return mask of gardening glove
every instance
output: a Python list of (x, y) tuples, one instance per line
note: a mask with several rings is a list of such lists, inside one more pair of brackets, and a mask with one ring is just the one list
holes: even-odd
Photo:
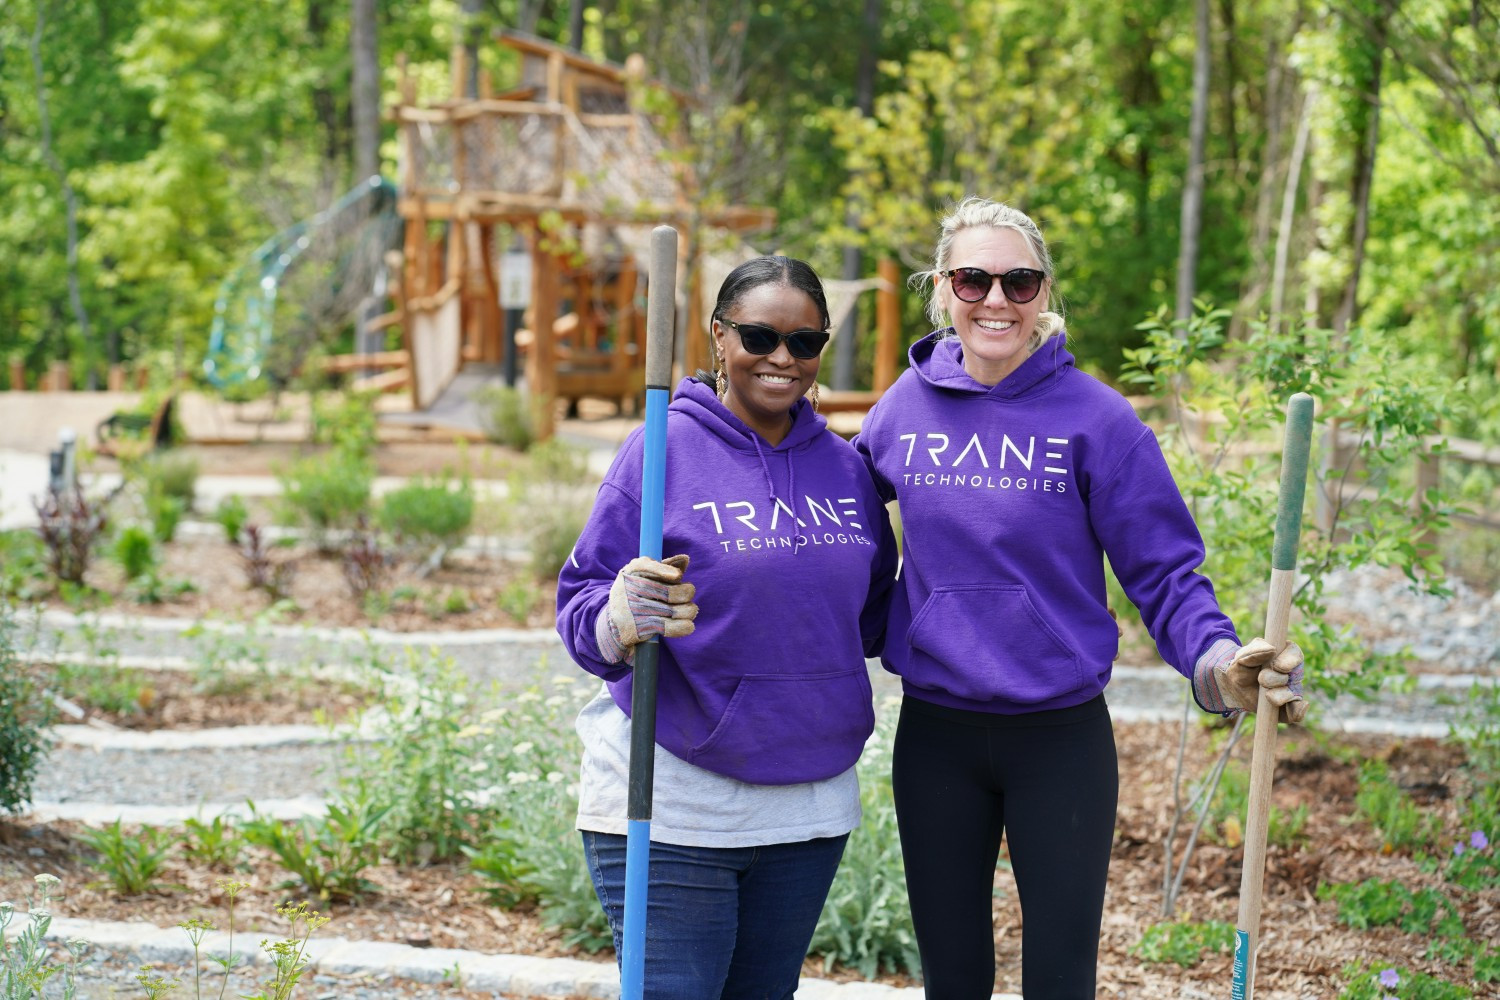
[(1302, 692), (1303, 656), (1297, 644), (1288, 642), (1279, 654), (1265, 638), (1255, 638), (1242, 647), (1229, 640), (1218, 640), (1200, 659), (1194, 669), (1193, 686), (1195, 698), (1204, 709), (1230, 716), (1243, 711), (1256, 712), (1260, 688), (1268, 689), (1270, 702), (1278, 708), (1278, 721), (1297, 724), (1306, 716), (1307, 704)]
[(611, 586), (607, 604), (596, 620), (595, 635), (602, 657), (612, 663), (632, 662), (635, 645), (654, 637), (679, 637), (691, 634), (699, 608), (693, 601), (695, 586), (682, 580), (690, 558), (683, 553), (660, 561), (645, 557), (636, 557), (620, 570)]

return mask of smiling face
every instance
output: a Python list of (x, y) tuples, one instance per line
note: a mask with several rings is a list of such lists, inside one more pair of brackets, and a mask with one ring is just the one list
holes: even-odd
[[(819, 370), (820, 358), (802, 359), (793, 358), (782, 341), (770, 355), (755, 355), (745, 350), (739, 334), (725, 322), (715, 320), (713, 334), (727, 377), (726, 405), (737, 417), (773, 445), (779, 444), (790, 428), (789, 411), (813, 384)], [(781, 333), (824, 329), (818, 304), (806, 293), (787, 284), (769, 283), (750, 288), (725, 310), (723, 320), (767, 326)]]
[[(993, 386), (1019, 367), (1029, 355), (1029, 344), (1049, 298), (1050, 278), (1032, 301), (1018, 305), (1005, 297), (998, 281), (994, 281), (986, 297), (977, 302), (963, 302), (953, 292), (948, 279), (938, 275), (936, 292), (963, 346), (964, 370), (980, 384)], [(996, 275), (1018, 268), (1043, 269), (1025, 236), (1011, 228), (975, 226), (956, 233), (944, 269), (975, 267)]]

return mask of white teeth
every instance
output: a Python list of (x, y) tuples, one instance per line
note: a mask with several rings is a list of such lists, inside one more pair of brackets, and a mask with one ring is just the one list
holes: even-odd
[(976, 319), (975, 324), (985, 329), (1001, 332), (1008, 330), (1016, 324), (1012, 321), (1007, 321)]
[(761, 380), (775, 384), (789, 384), (794, 380), (789, 377), (778, 376), (763, 374), (758, 376)]

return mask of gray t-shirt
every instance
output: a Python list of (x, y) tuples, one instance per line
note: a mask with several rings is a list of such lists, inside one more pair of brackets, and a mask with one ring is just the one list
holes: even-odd
[[(651, 825), (651, 840), (686, 846), (731, 848), (795, 842), (846, 834), (860, 824), (861, 816), (858, 780), (855, 767), (822, 781), (776, 786), (745, 783), (689, 764), (656, 746)], [(629, 765), (630, 721), (602, 686), (599, 694), (580, 711), (575, 727), (583, 743), (577, 827), (582, 830), (623, 835), (627, 832), (627, 796)]]

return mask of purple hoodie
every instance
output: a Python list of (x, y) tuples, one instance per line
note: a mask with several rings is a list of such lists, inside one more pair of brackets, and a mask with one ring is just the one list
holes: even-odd
[[(707, 385), (686, 378), (668, 409), (663, 555), (689, 554), (688, 581), (695, 584), (700, 611), (693, 635), (661, 640), (656, 743), (684, 761), (743, 781), (773, 786), (831, 778), (853, 765), (874, 727), (872, 697), (865, 657), (880, 652), (897, 553), (886, 512), (860, 456), (802, 401), (793, 408), (790, 434), (774, 449), (730, 412)], [(557, 628), (575, 662), (607, 681), (613, 700), (628, 715), (631, 705), (631, 670), (601, 659), (593, 630), (618, 570), (638, 553), (643, 429), (627, 437), (601, 487), (588, 522), (559, 578)]]
[(1068, 707), (1088, 701), (1105, 689), (1119, 644), (1107, 606), (1104, 557), (1142, 616), (1164, 659), (1188, 678), (1197, 659), (1218, 638), (1236, 639), (1232, 624), (1219, 609), (1211, 583), (1196, 571), (1205, 556), (1202, 540), (1153, 435), (1120, 394), (1078, 370), (1057, 333), (995, 387), (983, 386), (963, 371), (961, 341), (934, 333), (911, 346), (909, 367), (867, 416), (855, 445), (871, 465), (883, 496), (898, 498), (904, 539), (901, 576), (892, 605), (883, 661), (913, 697), (956, 708), (1010, 714)]

